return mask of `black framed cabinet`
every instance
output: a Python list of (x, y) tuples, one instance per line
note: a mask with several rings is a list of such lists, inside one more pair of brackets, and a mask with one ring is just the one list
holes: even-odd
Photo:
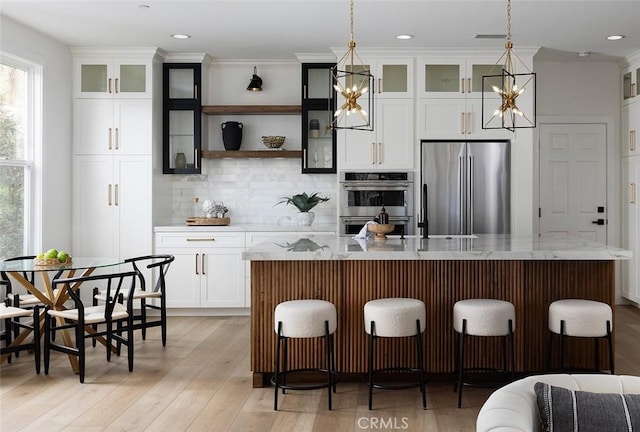
[(337, 173), (336, 144), (336, 131), (331, 126), (333, 119), (333, 104), (337, 93), (333, 87), (333, 79), (331, 71), (336, 63), (302, 63), (302, 72), (302, 173)]
[(202, 123), (201, 92), (201, 63), (164, 63), (163, 68), (163, 174), (201, 174), (201, 145)]

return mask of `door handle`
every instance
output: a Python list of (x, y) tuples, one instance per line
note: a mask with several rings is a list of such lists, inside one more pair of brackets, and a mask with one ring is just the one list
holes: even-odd
[(605, 219), (599, 219), (592, 221), (592, 224), (603, 225), (605, 225)]
[(114, 189), (114, 200), (115, 206), (117, 206), (119, 205), (118, 200), (119, 202), (119, 185), (117, 184), (115, 184)]
[(201, 274), (204, 275), (205, 275), (205, 265), (204, 267), (205, 261), (205, 253), (202, 253), (201, 258)]
[(382, 163), (382, 147), (383, 143), (381, 142), (379, 142), (378, 151), (378, 158), (377, 163), (380, 164)]
[(115, 93), (116, 93), (120, 92), (118, 90), (118, 78), (115, 78)]
[(112, 148), (112, 128), (108, 128), (108, 149), (111, 150)]
[(111, 84), (112, 80), (110, 77), (108, 80), (108, 93), (112, 93)]
[(372, 142), (371, 153), (371, 162), (372, 164), (376, 164), (376, 155), (375, 146), (375, 142)]
[(118, 150), (119, 148), (119, 128), (115, 128), (115, 150)]
[(110, 184), (108, 184), (108, 205), (111, 206), (112, 204), (112, 185)]
[(472, 87), (471, 89), (472, 83), (472, 82), (471, 78), (467, 78), (467, 93), (471, 93), (472, 91)]
[(464, 134), (465, 132), (465, 112), (461, 113), (461, 117), (460, 128), (461, 134)]

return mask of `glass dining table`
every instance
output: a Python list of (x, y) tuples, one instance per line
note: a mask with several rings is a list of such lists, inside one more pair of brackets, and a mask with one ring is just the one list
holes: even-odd
[[(44, 305), (56, 310), (66, 310), (65, 303), (69, 298), (69, 294), (64, 290), (54, 291), (52, 287), (52, 278), (61, 277), (88, 276), (98, 269), (114, 267), (123, 264), (123, 260), (105, 257), (74, 257), (70, 263), (43, 266), (36, 265), (33, 259), (12, 260), (0, 262), (0, 271), (10, 277), (12, 284), (16, 283), (23, 287), (28, 293), (34, 295)], [(12, 342), (11, 346), (18, 345), (27, 338), (32, 331), (26, 328)], [(72, 347), (74, 344), (69, 333), (65, 330), (55, 330), (60, 333), (65, 345)], [(78, 364), (77, 357), (69, 355), (70, 363), (74, 371), (78, 373)], [(33, 284), (25, 277), (24, 273), (34, 272)], [(41, 313), (39, 321), (40, 327), (43, 331), (45, 316)], [(0, 365), (10, 355), (6, 354), (0, 357)], [(90, 333), (94, 331), (91, 326), (87, 326), (84, 330)], [(106, 345), (106, 341), (102, 338), (95, 339)], [(79, 289), (79, 285), (74, 285), (73, 290)], [(57, 323), (63, 325), (62, 320)]]

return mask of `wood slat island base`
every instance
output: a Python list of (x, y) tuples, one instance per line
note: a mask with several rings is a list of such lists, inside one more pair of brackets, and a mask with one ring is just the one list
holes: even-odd
[[(579, 298), (601, 301), (615, 306), (615, 259), (595, 260), (381, 260), (335, 260), (262, 260), (251, 256), (251, 366), (254, 376), (254, 386), (259, 387), (266, 383), (274, 370), (275, 354), (274, 309), (279, 302), (297, 299), (324, 299), (337, 305), (338, 325), (335, 335), (337, 369), (342, 375), (363, 374), (367, 367), (367, 336), (364, 331), (363, 306), (369, 300), (388, 297), (410, 297), (424, 301), (427, 312), (427, 325), (423, 337), (426, 371), (432, 374), (452, 374), (455, 369), (455, 333), (453, 329), (453, 306), (456, 301), (469, 298), (493, 298), (513, 302), (516, 312), (515, 341), (515, 370), (522, 373), (545, 371), (548, 336), (548, 306), (553, 301), (566, 298)], [(381, 338), (378, 347), (376, 365), (413, 365), (416, 357), (414, 344), (410, 338), (392, 339)], [(466, 364), (482, 367), (492, 367), (502, 364), (502, 343), (500, 338), (471, 338)], [(324, 358), (324, 342), (320, 339), (291, 340), (289, 368), (316, 367)], [(594, 341), (572, 338), (566, 347), (566, 363), (572, 367), (592, 368), (595, 363)], [(600, 344), (601, 369), (609, 369), (606, 342)], [(558, 367), (557, 345), (551, 367)]]

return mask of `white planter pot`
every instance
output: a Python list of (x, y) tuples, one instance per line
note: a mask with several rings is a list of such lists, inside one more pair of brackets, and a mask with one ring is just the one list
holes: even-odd
[(299, 212), (296, 217), (297, 217), (298, 224), (304, 226), (311, 226), (313, 222), (315, 215), (313, 212)]

